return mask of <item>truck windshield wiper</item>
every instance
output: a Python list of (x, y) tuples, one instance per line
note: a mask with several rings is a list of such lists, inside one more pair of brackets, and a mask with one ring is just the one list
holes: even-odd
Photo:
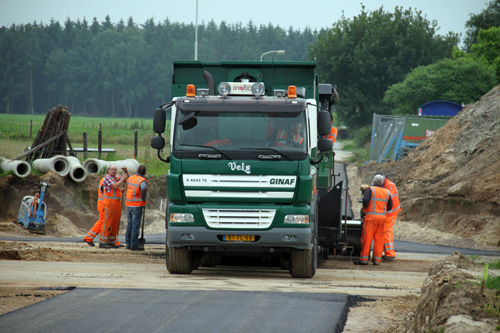
[[(222, 155), (223, 155), (229, 159), (233, 160), (232, 159), (228, 154), (213, 146), (196, 145), (186, 144), (180, 144), (180, 146), (186, 146), (204, 148), (210, 148), (216, 151)], [(208, 159), (212, 158), (213, 159), (220, 158), (220, 155), (204, 154), (199, 154), (199, 157), (204, 159)]]
[(239, 149), (252, 150), (268, 150), (273, 151), (279, 154), (280, 155), (279, 158), (273, 158), (274, 155), (265, 155), (259, 155), (259, 158), (262, 159), (277, 159), (281, 158), (281, 154), (282, 155), (286, 157), (290, 160), (293, 160), (293, 158), (289, 155), (277, 149), (268, 147), (260, 147), (256, 148), (252, 147), (245, 147)]

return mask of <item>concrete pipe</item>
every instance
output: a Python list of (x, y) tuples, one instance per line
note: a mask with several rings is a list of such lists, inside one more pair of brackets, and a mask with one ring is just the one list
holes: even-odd
[(41, 173), (45, 173), (49, 171), (54, 171), (58, 173), (63, 177), (68, 175), (70, 171), (70, 165), (66, 157), (62, 156), (63, 155), (59, 155), (51, 158), (42, 159), (38, 159), (33, 162), (33, 166)]
[(92, 158), (85, 160), (83, 165), (85, 169), (88, 173), (106, 173), (109, 166), (113, 164), (117, 166), (119, 173), (123, 166), (127, 167), (130, 175), (135, 174), (140, 164), (137, 160), (133, 159), (120, 160), (116, 161), (106, 161)]
[(121, 160), (116, 162), (119, 164), (117, 164), (120, 169), (122, 166), (126, 166), (128, 170), (130, 175), (132, 175), (136, 173), (138, 168), (140, 165), (140, 164), (137, 160), (133, 159), (127, 159), (125, 160)]
[(73, 181), (78, 182), (83, 182), (87, 177), (87, 173), (85, 169), (77, 158), (72, 156), (68, 156), (67, 159), (70, 165), (70, 169), (69, 176)]
[(1, 161), (0, 165), (1, 169), (5, 172), (12, 171), (15, 176), (19, 177), (27, 177), (31, 172), (31, 167), (29, 163), (25, 161), (11, 160), (1, 157), (0, 156), (0, 161)]
[(99, 174), (103, 173), (107, 171), (107, 161), (97, 159), (93, 158), (88, 158), (90, 159), (85, 160), (83, 164), (83, 166), (89, 175), (90, 174)]

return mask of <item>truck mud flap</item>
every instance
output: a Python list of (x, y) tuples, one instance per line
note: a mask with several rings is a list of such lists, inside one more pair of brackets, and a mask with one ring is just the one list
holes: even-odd
[(347, 245), (352, 250), (351, 254), (356, 256), (360, 254), (361, 248), (362, 223), (362, 220), (349, 220), (341, 222), (345, 231), (345, 222), (347, 222)]
[(326, 193), (320, 191), (320, 199), (318, 209), (319, 209), (318, 218), (318, 239), (320, 243), (324, 243), (328, 246), (338, 241), (342, 235), (341, 225), (342, 205), (342, 193), (343, 189), (342, 182), (339, 183)]

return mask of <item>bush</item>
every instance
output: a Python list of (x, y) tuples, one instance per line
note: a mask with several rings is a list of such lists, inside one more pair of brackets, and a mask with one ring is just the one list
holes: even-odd
[(362, 127), (353, 131), (355, 132), (349, 134), (350, 138), (352, 134), (352, 138), (357, 146), (361, 148), (371, 141), (372, 126), (370, 125), (368, 126)]

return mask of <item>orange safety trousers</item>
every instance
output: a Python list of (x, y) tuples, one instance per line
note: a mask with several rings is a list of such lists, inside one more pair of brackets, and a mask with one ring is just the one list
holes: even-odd
[(373, 240), (373, 262), (382, 262), (382, 255), (384, 246), (384, 242), (386, 218), (385, 215), (368, 215), (364, 217), (363, 224), (361, 240), (361, 246), (360, 261), (367, 263), (369, 259), (372, 240)]
[(104, 209), (104, 221), (101, 234), (100, 240), (100, 244), (116, 244), (118, 232), (119, 232), (121, 213), (121, 199), (109, 199), (105, 198), (103, 203)]
[[(97, 209), (99, 213), (99, 218), (95, 223), (84, 238), (84, 241), (93, 241), (96, 236), (101, 234), (102, 228), (105, 218), (105, 214), (103, 206), (103, 200), (98, 200), (97, 207)], [(120, 245), (121, 243), (117, 240), (114, 245)]]
[(398, 213), (394, 213), (396, 214), (386, 216), (386, 224), (384, 240), (384, 248), (385, 256), (395, 258), (395, 251), (393, 237), (393, 227), (395, 223)]

